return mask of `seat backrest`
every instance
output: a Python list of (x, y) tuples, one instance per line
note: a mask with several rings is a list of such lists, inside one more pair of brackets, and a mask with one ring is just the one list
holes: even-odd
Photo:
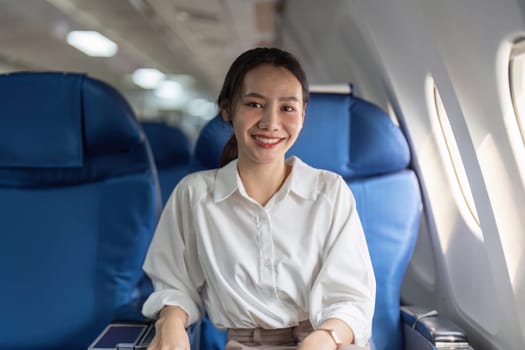
[[(163, 204), (163, 208), (176, 185), (183, 177), (189, 173), (189, 167), (193, 152), (193, 145), (186, 133), (177, 127), (165, 123), (160, 121), (144, 121), (141, 124), (149, 142), (154, 157), (158, 175)], [(201, 343), (201, 333), (205, 323), (200, 322), (193, 325), (188, 330), (191, 348), (193, 349), (214, 350)], [(149, 295), (153, 291), (153, 287), (149, 278), (142, 283), (142, 294)]]
[(96, 336), (136, 295), (137, 285), (143, 276), (142, 265), (160, 210), (160, 194), (152, 155), (145, 137), (129, 105), (117, 91), (104, 83), (81, 74), (49, 73), (14, 73), (0, 76), (0, 308), (0, 349), (85, 349)]
[[(394, 124), (387, 114), (375, 105), (349, 94), (312, 93), (307, 109), (303, 130), (293, 147), (288, 151), (288, 156), (295, 155), (314, 167), (330, 170), (340, 174), (352, 188), (366, 236), (377, 281), (376, 307), (374, 316), (372, 341), (374, 350), (402, 350), (403, 338), (399, 312), (401, 283), (416, 242), (421, 208), (421, 200), (418, 183), (414, 172), (409, 169), (410, 155), (408, 144), (399, 127)], [(200, 169), (218, 167), (222, 148), (231, 134), (231, 127), (218, 116), (204, 127), (197, 141), (192, 169)]]
[(150, 144), (154, 157), (159, 179), (163, 203), (166, 203), (172, 191), (181, 178), (188, 173), (188, 169), (192, 155), (192, 144), (188, 136), (180, 129), (162, 122), (147, 121), (149, 122), (142, 122), (142, 126)]

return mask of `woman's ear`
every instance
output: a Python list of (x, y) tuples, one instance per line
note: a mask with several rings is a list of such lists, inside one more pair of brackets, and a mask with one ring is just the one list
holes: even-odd
[(226, 101), (222, 101), (219, 106), (220, 111), (222, 118), (225, 122), (231, 122), (230, 104)]
[(221, 110), (221, 114), (222, 118), (225, 122), (229, 122), (231, 121), (230, 116), (230, 114), (226, 108), (222, 108)]

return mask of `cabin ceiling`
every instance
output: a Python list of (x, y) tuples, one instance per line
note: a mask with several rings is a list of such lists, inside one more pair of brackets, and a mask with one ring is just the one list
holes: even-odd
[[(123, 91), (141, 90), (130, 81), (130, 75), (136, 68), (156, 68), (167, 74), (188, 74), (194, 76), (197, 88), (212, 95), (217, 93), (225, 73), (232, 60), (243, 50), (258, 45), (275, 45), (277, 41), (279, 7), (279, 0), (46, 0), (0, 0), (0, 73), (21, 70), (51, 70), (84, 72), (108, 82)], [(118, 53), (112, 58), (89, 57), (67, 44), (66, 37), (70, 30), (97, 30), (119, 45)]]

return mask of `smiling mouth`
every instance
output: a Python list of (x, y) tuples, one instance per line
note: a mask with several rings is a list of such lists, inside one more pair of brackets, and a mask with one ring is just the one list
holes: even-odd
[(253, 137), (256, 143), (257, 144), (262, 147), (266, 148), (270, 148), (276, 145), (281, 142), (284, 138), (278, 138), (274, 137), (270, 138), (269, 137), (257, 136), (258, 135), (254, 136)]

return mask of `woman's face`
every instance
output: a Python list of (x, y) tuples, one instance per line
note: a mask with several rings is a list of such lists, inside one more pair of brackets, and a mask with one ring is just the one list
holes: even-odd
[(232, 122), (235, 135), (237, 140), (239, 163), (246, 165), (276, 164), (275, 162), (283, 162), (286, 152), (296, 140), (302, 127), (305, 113), (305, 106), (303, 102), (302, 86), (295, 76), (285, 68), (267, 64), (263, 64), (247, 72), (244, 78), (239, 97), (232, 109), (233, 116), (223, 110), (223, 115), (226, 120)]

